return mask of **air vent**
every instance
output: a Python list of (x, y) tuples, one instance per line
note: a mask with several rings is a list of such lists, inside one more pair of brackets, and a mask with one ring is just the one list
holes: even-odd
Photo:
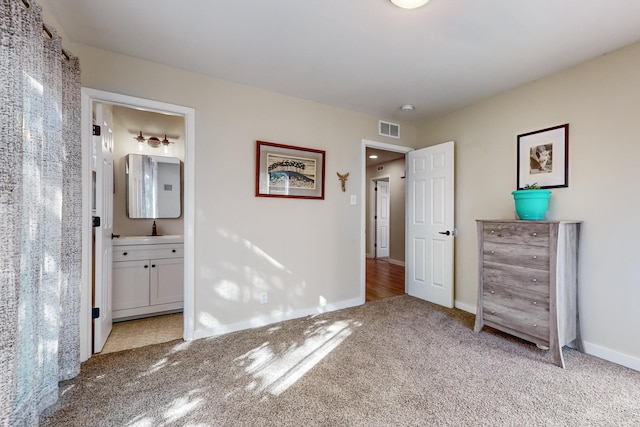
[(379, 134), (383, 136), (386, 136), (396, 138), (400, 138), (399, 131), (399, 126), (398, 124), (394, 124), (389, 122), (379, 121)]

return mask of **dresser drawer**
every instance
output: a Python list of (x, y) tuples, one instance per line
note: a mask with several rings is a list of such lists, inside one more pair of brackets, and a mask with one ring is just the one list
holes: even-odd
[(549, 247), (549, 226), (544, 224), (525, 222), (515, 222), (501, 223), (485, 222), (483, 228), (483, 238), (485, 242), (494, 242), (510, 244), (538, 246)]
[(486, 287), (490, 284), (511, 287), (520, 290), (535, 292), (542, 295), (549, 295), (549, 271), (534, 269), (513, 265), (501, 264), (486, 262), (483, 265), (482, 279)]
[(485, 262), (489, 262), (506, 264), (545, 270), (549, 270), (549, 248), (541, 246), (528, 246), (516, 244), (510, 245), (492, 242), (485, 242), (483, 253), (483, 258)]
[(515, 300), (511, 300), (509, 296), (504, 295), (490, 294), (486, 291), (483, 307), (483, 316), (485, 321), (492, 322), (537, 338), (546, 341), (550, 339), (549, 319), (550, 315), (548, 305), (539, 304), (533, 304), (534, 300), (527, 299)]

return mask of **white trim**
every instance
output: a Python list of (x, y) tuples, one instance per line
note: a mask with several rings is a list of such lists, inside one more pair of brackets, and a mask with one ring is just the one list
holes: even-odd
[(635, 357), (606, 348), (589, 342), (583, 341), (583, 346), (585, 353), (589, 354), (594, 356), (629, 368), (640, 372), (640, 358)]
[(454, 307), (461, 310), (465, 311), (469, 313), (476, 314), (476, 307), (475, 305), (471, 305), (455, 300), (454, 303)]
[(217, 336), (237, 331), (260, 327), (288, 320), (290, 320), (348, 308), (364, 304), (360, 298), (353, 298), (355, 299), (344, 300), (337, 303), (309, 308), (285, 312), (267, 316), (256, 317), (246, 321), (210, 328), (194, 330), (193, 339), (199, 339)]
[(185, 169), (184, 222), (184, 263), (185, 267), (184, 310), (184, 327), (183, 336), (185, 340), (193, 340), (194, 322), (194, 270), (195, 176), (195, 112), (193, 108), (89, 88), (81, 87), (82, 162), (83, 189), (82, 194), (83, 210), (82, 229), (83, 237), (82, 260), (82, 287), (80, 309), (80, 345), (81, 361), (91, 358), (92, 339), (91, 332), (91, 261), (92, 253), (91, 202), (90, 182), (91, 178), (92, 102), (96, 101), (154, 112), (184, 116), (185, 122), (185, 152), (184, 165)]
[(402, 261), (389, 258), (388, 262), (391, 264), (392, 264), (404, 267), (405, 265), (405, 261)]
[[(361, 244), (360, 251), (361, 269), (360, 273), (361, 281), (361, 296), (362, 304), (364, 304), (366, 295), (366, 222), (366, 194), (367, 188), (366, 169), (366, 148), (369, 147), (390, 151), (403, 153), (405, 154), (415, 150), (409, 147), (379, 142), (371, 140), (363, 139), (361, 151), (361, 188), (360, 192), (361, 206)], [(406, 283), (406, 268), (405, 270), (405, 285)]]

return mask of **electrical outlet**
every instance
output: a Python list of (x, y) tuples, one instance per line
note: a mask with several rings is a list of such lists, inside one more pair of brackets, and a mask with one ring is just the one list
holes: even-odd
[(262, 292), (259, 294), (260, 304), (267, 304), (268, 302), (268, 293), (266, 292)]

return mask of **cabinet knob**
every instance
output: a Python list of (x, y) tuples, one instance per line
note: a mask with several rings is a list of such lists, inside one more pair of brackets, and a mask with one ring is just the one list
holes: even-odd
[(537, 327), (537, 324), (533, 324), (533, 327)]
[(533, 282), (537, 282), (537, 278), (535, 278), (534, 277)]
[(534, 300), (533, 305), (537, 305), (537, 302), (535, 301)]
[(491, 290), (490, 293), (493, 294), (496, 292), (493, 290)]
[(533, 236), (536, 237), (537, 235), (536, 231), (535, 233), (534, 231)]
[(489, 252), (492, 254), (496, 253), (492, 250), (492, 251)]
[(155, 268), (157, 266), (154, 264), (153, 263), (152, 268)]
[(494, 312), (492, 309), (491, 314), (495, 314), (495, 310)]
[(494, 234), (496, 232), (493, 230), (491, 230), (491, 234)]
[(177, 251), (174, 249), (173, 248), (172, 253), (175, 253)]
[(144, 268), (148, 268), (148, 265), (144, 265)]
[(124, 251), (123, 256), (125, 256), (129, 253), (125, 252)]
[(533, 259), (537, 259), (537, 255), (536, 257), (534, 254)]

